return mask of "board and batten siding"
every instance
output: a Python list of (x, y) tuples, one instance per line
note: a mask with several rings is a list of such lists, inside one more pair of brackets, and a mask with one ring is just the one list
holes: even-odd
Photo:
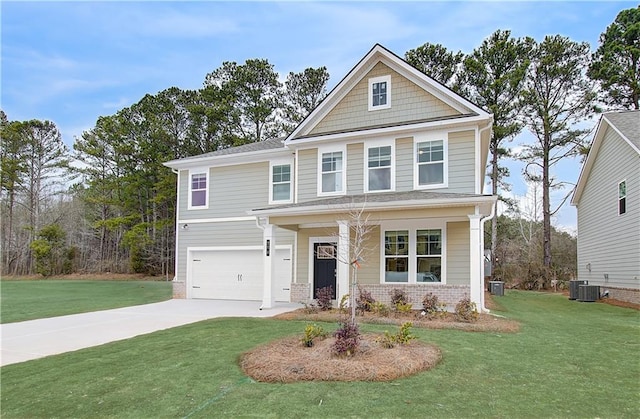
[[(396, 72), (380, 61), (374, 68), (357, 83), (354, 87), (314, 128), (309, 134), (315, 135), (323, 133), (359, 129), (381, 125), (401, 123), (414, 120), (459, 115), (460, 113)], [(391, 75), (391, 108), (373, 111), (368, 110), (368, 79), (387, 75)]]
[[(578, 250), (578, 279), (588, 280), (590, 284), (623, 288), (640, 289), (640, 158), (613, 129), (608, 127), (577, 206)], [(626, 213), (618, 216), (618, 182), (626, 180), (627, 191), (626, 206)], [(603, 276), (608, 274), (608, 282)], [(586, 267), (589, 263), (591, 270)]]
[(445, 282), (449, 285), (470, 285), (470, 266), (469, 227), (469, 222), (464, 222), (451, 222), (447, 223), (446, 232), (447, 236), (446, 249), (446, 271), (447, 277)]
[(460, 132), (453, 132), (448, 134), (448, 164), (449, 178), (447, 191), (458, 193), (475, 193), (475, 135), (474, 131), (464, 131)]

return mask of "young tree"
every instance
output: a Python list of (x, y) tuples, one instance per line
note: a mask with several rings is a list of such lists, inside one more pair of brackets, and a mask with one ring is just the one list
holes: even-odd
[(461, 51), (455, 53), (450, 51), (445, 47), (440, 44), (432, 44), (428, 42), (420, 46), (405, 53), (405, 60), (411, 65), (442, 84), (455, 89), (460, 65), (463, 61), (464, 55)]
[(532, 53), (532, 61), (522, 93), (524, 123), (535, 136), (537, 142), (526, 146), (519, 158), (528, 163), (524, 173), (532, 180), (542, 181), (543, 203), (543, 264), (546, 270), (551, 268), (551, 217), (565, 201), (566, 197), (555, 210), (551, 210), (550, 193), (552, 189), (562, 187), (565, 183), (554, 180), (551, 175), (551, 168), (564, 157), (576, 155), (583, 146), (585, 130), (577, 129), (574, 125), (593, 113), (592, 107), (595, 95), (592, 84), (585, 76), (589, 61), (589, 45), (585, 43), (578, 43), (559, 35), (546, 37), (540, 44), (534, 43)]
[(329, 77), (326, 67), (315, 68), (307, 68), (303, 72), (297, 73), (290, 72), (285, 82), (284, 101), (283, 105), (284, 129), (286, 132), (290, 132), (305, 118), (314, 110), (327, 94), (327, 85)]
[[(460, 74), (460, 90), (464, 96), (493, 114), (493, 129), (489, 147), (491, 152), (490, 175), (493, 196), (499, 194), (499, 188), (509, 190), (509, 186), (503, 181), (509, 174), (508, 169), (500, 164), (501, 159), (509, 156), (509, 150), (504, 147), (504, 142), (510, 140), (521, 131), (522, 127), (519, 116), (520, 110), (519, 96), (529, 63), (528, 57), (531, 47), (532, 39), (513, 39), (509, 31), (498, 30), (491, 35), (463, 61), (463, 68)], [(496, 266), (496, 253), (498, 217), (492, 219), (491, 238), (491, 258), (492, 266)], [(497, 213), (498, 202), (495, 203)]]
[(588, 73), (589, 77), (601, 83), (603, 99), (606, 104), (616, 107), (640, 109), (640, 6), (621, 11), (613, 22), (600, 37), (600, 45), (594, 54)]

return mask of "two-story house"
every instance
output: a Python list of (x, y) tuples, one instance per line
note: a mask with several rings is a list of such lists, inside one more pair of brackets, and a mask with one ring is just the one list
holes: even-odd
[(640, 303), (640, 110), (611, 112), (603, 114), (598, 125), (589, 153), (582, 168), (571, 203), (577, 208), (577, 225), (578, 233), (577, 244), (578, 280), (587, 280), (590, 285), (599, 285), (601, 293), (608, 292), (609, 297), (638, 304)]
[(365, 240), (368, 251), (358, 262), (357, 276), (360, 287), (369, 290), (377, 300), (388, 303), (393, 288), (404, 289), (417, 306), (430, 291), (451, 307), (467, 295), (481, 310), (484, 306), (483, 243), (484, 221), (492, 217), (496, 197), (482, 194), (493, 116), (417, 70), (381, 45), (375, 45), (328, 95), (320, 105), (285, 139), (273, 139), (165, 163), (178, 173), (177, 249), (174, 297), (257, 300), (267, 309), (277, 301), (310, 301), (318, 288), (333, 286), (337, 300), (349, 292), (352, 209), (367, 215), (370, 231)]

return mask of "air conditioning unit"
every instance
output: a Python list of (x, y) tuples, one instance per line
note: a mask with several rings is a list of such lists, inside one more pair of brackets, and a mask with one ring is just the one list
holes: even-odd
[(579, 285), (578, 300), (584, 302), (593, 302), (597, 301), (600, 297), (600, 286), (596, 285)]
[(569, 283), (569, 300), (577, 300), (579, 296), (578, 294), (579, 292), (579, 286), (588, 284), (588, 281), (584, 280), (570, 280)]

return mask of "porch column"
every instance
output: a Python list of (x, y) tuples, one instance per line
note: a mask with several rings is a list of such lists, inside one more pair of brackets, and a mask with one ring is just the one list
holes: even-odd
[(349, 221), (343, 220), (337, 221), (338, 225), (337, 261), (337, 289), (336, 293), (337, 301), (340, 302), (343, 296), (350, 293), (349, 275), (350, 265), (349, 254), (350, 234)]
[(475, 303), (479, 312), (483, 311), (484, 305), (483, 303), (484, 295), (482, 287), (483, 280), (482, 276), (483, 272), (482, 265), (483, 261), (482, 236), (481, 220), (482, 216), (479, 214), (471, 214), (468, 215), (470, 222), (470, 300)]
[(263, 230), (263, 297), (260, 309), (267, 309), (272, 308), (274, 300), (273, 297), (272, 283), (273, 273), (275, 265), (274, 260), (276, 245), (275, 241), (274, 226), (267, 223), (262, 226)]

